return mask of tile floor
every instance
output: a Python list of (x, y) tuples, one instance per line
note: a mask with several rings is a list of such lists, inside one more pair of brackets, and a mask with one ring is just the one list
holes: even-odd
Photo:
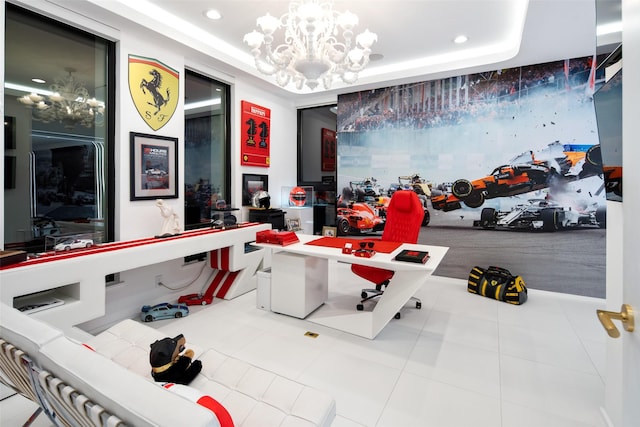
[[(332, 427), (374, 426), (379, 427), (469, 427), (604, 427), (599, 411), (604, 399), (605, 334), (596, 317), (595, 309), (604, 308), (605, 300), (532, 290), (528, 302), (519, 307), (466, 293), (466, 281), (433, 276), (416, 295), (423, 301), (420, 311), (409, 304), (402, 311), (402, 319), (392, 320), (373, 341), (301, 320), (257, 309), (255, 290), (231, 301), (217, 301), (210, 307), (194, 307), (190, 316), (176, 321), (159, 321), (152, 324), (172, 336), (180, 332), (200, 347), (213, 346), (226, 353), (329, 392), (337, 399), (337, 416)], [(337, 264), (330, 275), (330, 297), (349, 295), (354, 297), (354, 309), (364, 282), (352, 275), (346, 265)], [(21, 425), (34, 409), (34, 405), (15, 395), (0, 402), (0, 426)], [(33, 426), (50, 426), (43, 415)], [(317, 339), (304, 336), (306, 331), (318, 333)]]

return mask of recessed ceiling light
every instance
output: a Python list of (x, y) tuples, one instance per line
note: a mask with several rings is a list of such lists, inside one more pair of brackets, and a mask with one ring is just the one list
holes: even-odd
[(220, 12), (214, 9), (212, 9), (205, 12), (205, 16), (206, 16), (210, 19), (214, 20), (218, 20), (221, 19), (222, 16)]
[(46, 83), (46, 81), (42, 79), (38, 78), (32, 78), (31, 80), (35, 83), (41, 84)]
[(453, 39), (454, 43), (459, 44), (460, 44), (464, 43), (468, 41), (468, 37), (464, 35), (459, 35)]

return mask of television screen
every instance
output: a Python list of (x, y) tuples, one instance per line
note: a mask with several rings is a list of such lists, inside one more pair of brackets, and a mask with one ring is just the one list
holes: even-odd
[(603, 85), (593, 96), (598, 131), (601, 148), (604, 179), (607, 200), (616, 201), (622, 201), (622, 68), (616, 74)]

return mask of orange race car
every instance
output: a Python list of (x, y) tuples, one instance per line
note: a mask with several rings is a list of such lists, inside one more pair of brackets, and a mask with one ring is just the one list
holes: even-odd
[[(555, 179), (574, 180), (602, 174), (602, 165), (600, 149), (600, 145), (591, 146), (585, 150), (572, 151), (570, 146), (560, 146), (558, 142), (549, 146), (545, 153), (557, 153), (542, 159), (538, 160), (533, 152), (529, 152), (530, 160), (522, 161), (522, 155), (518, 157), (516, 162), (498, 167), (485, 177), (471, 181), (464, 179), (455, 180), (451, 188), (451, 192), (436, 194), (432, 191), (431, 200), (434, 209), (449, 211), (461, 208), (463, 203), (470, 208), (480, 207), (486, 199), (512, 196), (549, 187)], [(558, 152), (557, 147), (563, 147), (563, 151)]]
[(607, 193), (612, 193), (620, 197), (622, 196), (622, 166), (603, 166), (603, 171), (605, 179), (605, 187)]

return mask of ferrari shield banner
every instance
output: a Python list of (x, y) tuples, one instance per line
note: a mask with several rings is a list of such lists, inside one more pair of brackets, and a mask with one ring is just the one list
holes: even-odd
[(129, 90), (136, 109), (144, 121), (154, 130), (160, 129), (169, 121), (176, 110), (179, 98), (179, 72), (155, 59), (133, 55), (129, 55)]
[(262, 107), (246, 101), (242, 101), (241, 106), (242, 110), (241, 123), (241, 165), (269, 167), (270, 163), (270, 109)]

